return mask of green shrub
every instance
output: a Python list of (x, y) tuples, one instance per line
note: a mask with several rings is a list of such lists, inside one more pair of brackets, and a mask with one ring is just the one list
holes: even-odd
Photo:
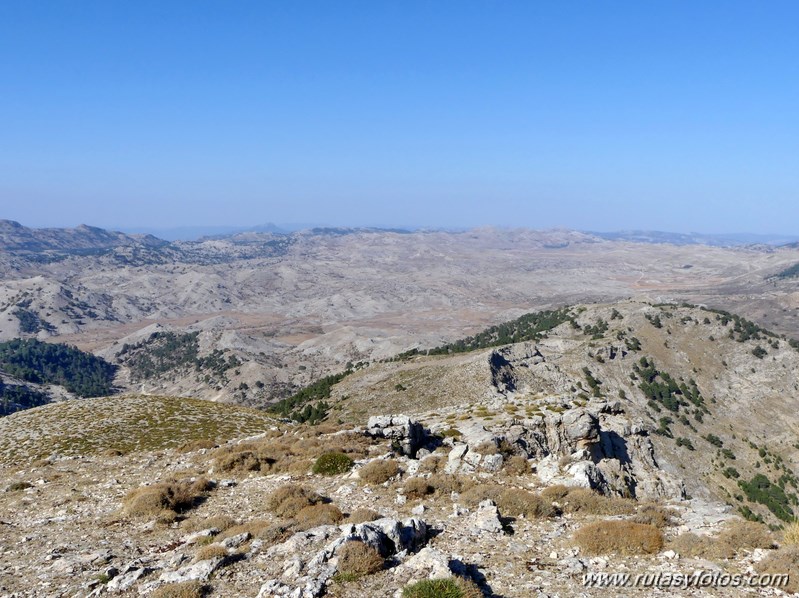
[(484, 595), (479, 588), (472, 582), (463, 578), (454, 577), (446, 579), (429, 579), (420, 581), (405, 587), (402, 593), (402, 598), (480, 598)]
[(344, 473), (350, 470), (353, 465), (353, 460), (348, 456), (339, 452), (334, 452), (321, 455), (314, 464), (312, 470), (314, 474), (327, 475), (336, 475)]

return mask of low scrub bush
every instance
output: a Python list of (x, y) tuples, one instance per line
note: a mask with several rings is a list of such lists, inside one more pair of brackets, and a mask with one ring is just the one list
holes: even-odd
[(652, 525), (659, 528), (663, 528), (674, 524), (674, 518), (677, 514), (675, 510), (666, 508), (655, 504), (646, 504), (639, 507), (638, 512), (631, 520), (636, 523)]
[[(214, 452), (215, 466), (218, 470), (234, 473), (287, 473), (304, 474), (320, 460), (316, 457), (332, 454), (344, 455), (349, 459), (361, 459), (368, 456), (370, 447), (378, 441), (361, 434), (319, 434), (319, 430), (312, 430), (308, 428), (299, 428), (293, 434), (270, 433), (265, 440), (223, 446)], [(340, 464), (347, 463), (340, 456), (332, 460)], [(325, 457), (323, 463), (329, 458)]]
[(324, 525), (333, 525), (341, 522), (344, 517), (339, 508), (332, 504), (317, 503), (313, 505), (307, 506), (302, 509), (296, 514), (296, 518), (298, 529), (305, 530)]
[(636, 502), (632, 500), (606, 496), (602, 495), (587, 488), (573, 487), (568, 489), (567, 494), (557, 500), (563, 512), (599, 515), (624, 515), (633, 513), (636, 509)]
[(735, 519), (728, 522), (722, 530), (718, 537), (718, 542), (720, 545), (730, 547), (733, 554), (739, 554), (744, 550), (749, 551), (757, 548), (768, 549), (775, 547), (774, 538), (768, 527), (758, 522)]
[(531, 467), (527, 458), (520, 455), (513, 455), (504, 462), (503, 469), (504, 472), (510, 475), (522, 476), (531, 473)]
[(609, 520), (590, 523), (580, 528), (574, 535), (575, 542), (584, 554), (603, 554), (616, 553), (627, 555), (653, 554), (659, 552), (663, 546), (663, 535), (660, 529), (650, 525), (618, 520)]
[(373, 574), (383, 569), (385, 561), (377, 549), (364, 543), (365, 542), (355, 540), (346, 542), (338, 551), (338, 571), (344, 575), (355, 576), (361, 576)]
[(692, 557), (714, 559), (730, 559), (756, 548), (772, 548), (774, 544), (772, 535), (765, 525), (755, 522), (734, 519), (727, 522), (717, 537), (701, 536), (691, 533), (685, 533), (678, 536), (670, 542), (669, 547), (680, 555)]
[(29, 482), (14, 482), (7, 487), (5, 491), (8, 492), (14, 492), (23, 490), (33, 487)]
[(438, 473), (442, 471), (447, 462), (446, 458), (440, 455), (433, 454), (426, 457), (420, 461), (417, 473), (422, 474), (428, 473), (433, 474)]
[(352, 511), (347, 518), (348, 522), (354, 524), (362, 523), (374, 521), (382, 517), (379, 513), (371, 509), (365, 508), (359, 508)]
[(244, 533), (248, 533), (253, 537), (263, 541), (265, 548), (282, 542), (289, 538), (296, 531), (294, 521), (274, 521), (263, 519), (256, 519), (245, 523), (235, 526), (229, 528), (218, 536), (219, 541)]
[(348, 456), (343, 453), (337, 452), (332, 452), (321, 455), (314, 464), (312, 470), (313, 474), (326, 475), (337, 475), (345, 473), (351, 469), (353, 465), (353, 460)]
[(428, 482), (434, 489), (435, 493), (448, 494), (453, 492), (462, 493), (474, 486), (474, 481), (470, 478), (457, 474), (433, 474), (428, 478)]
[(433, 493), (435, 490), (428, 480), (420, 477), (412, 477), (405, 482), (404, 487), (404, 493), (407, 498), (414, 499), (418, 499)]
[(571, 489), (571, 488), (562, 484), (557, 484), (543, 489), (540, 493), (542, 497), (550, 501), (559, 501), (566, 497)]
[(227, 550), (221, 544), (215, 543), (200, 547), (195, 554), (194, 561), (195, 562), (212, 559), (221, 558), (226, 558), (228, 555)]
[(795, 572), (799, 571), (799, 545), (789, 545), (773, 552), (760, 562), (755, 564), (755, 568), (759, 573), (772, 575), (789, 574), (789, 579), (787, 585), (779, 586), (783, 591), (793, 594), (799, 592), (799, 575)]
[(493, 500), (502, 515), (514, 517), (524, 516), (529, 519), (553, 516), (556, 512), (550, 501), (543, 498), (538, 494), (520, 488), (509, 488), (494, 484), (484, 484), (475, 486), (464, 492), (461, 498), (467, 506), (474, 507), (484, 500)]
[(182, 523), (182, 527), (189, 532), (196, 532), (209, 529), (216, 529), (222, 532), (237, 525), (237, 521), (226, 515), (219, 515), (210, 517), (202, 519), (189, 519)]
[(387, 460), (375, 460), (368, 463), (358, 470), (359, 477), (366, 483), (375, 485), (384, 483), (396, 475), (400, 472), (399, 464), (396, 460), (391, 459)]
[(303, 508), (322, 502), (322, 497), (314, 491), (302, 486), (291, 484), (278, 487), (267, 499), (266, 504), (266, 508), (278, 517), (294, 518)]
[(132, 516), (155, 517), (165, 521), (173, 520), (177, 514), (190, 510), (208, 490), (210, 485), (204, 477), (194, 482), (166, 482), (140, 487), (129, 492), (124, 499), (123, 506), (125, 513)]
[(151, 595), (152, 598), (202, 598), (209, 595), (210, 589), (199, 581), (194, 580), (185, 582), (169, 584), (156, 589)]
[(178, 449), (179, 453), (189, 453), (204, 449), (212, 449), (217, 447), (216, 443), (210, 440), (194, 440), (183, 443)]
[(403, 589), (402, 598), (481, 598), (485, 595), (473, 581), (459, 577), (454, 577), (443, 579), (428, 579), (417, 582), (407, 586)]

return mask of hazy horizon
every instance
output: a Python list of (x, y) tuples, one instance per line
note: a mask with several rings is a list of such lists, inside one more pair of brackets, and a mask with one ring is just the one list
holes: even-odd
[(3, 142), (0, 146), (0, 216), (38, 227), (74, 226), (81, 223), (113, 229), (237, 226), (241, 223), (321, 222), (328, 226), (411, 226), (423, 228), (501, 226), (607, 231), (646, 230), (724, 234), (733, 231), (785, 235), (785, 223), (799, 220), (799, 64), (799, 39), (795, 34), (799, 5), (791, 3), (708, 2), (694, 5), (617, 2), (605, 4), (500, 2), (269, 3), (141, 2), (135, 4), (42, 2), (0, 4)]
[[(709, 240), (728, 240), (742, 243), (749, 242), (761, 242), (774, 244), (799, 241), (799, 233), (754, 233), (750, 231), (728, 231), (718, 232), (696, 231), (675, 231), (652, 229), (581, 229), (566, 227), (529, 227), (521, 225), (478, 225), (470, 227), (441, 226), (437, 227), (429, 227), (404, 224), (381, 224), (357, 226), (343, 225), (332, 225), (325, 223), (278, 223), (268, 222), (246, 225), (202, 225), (169, 227), (149, 226), (116, 226), (104, 227), (88, 222), (50, 227), (41, 227), (33, 226), (28, 223), (15, 221), (29, 228), (75, 228), (82, 225), (130, 234), (149, 234), (170, 241), (184, 240), (189, 241), (205, 237), (222, 236), (246, 232), (272, 232), (286, 234), (313, 229), (339, 228), (348, 229), (372, 229), (384, 231), (396, 230), (412, 232), (446, 232), (455, 233), (481, 229), (490, 229), (514, 231), (524, 230), (535, 231), (555, 231), (559, 230), (601, 235), (666, 235), (705, 238)], [(14, 220), (5, 218), (0, 213), (0, 220)]]

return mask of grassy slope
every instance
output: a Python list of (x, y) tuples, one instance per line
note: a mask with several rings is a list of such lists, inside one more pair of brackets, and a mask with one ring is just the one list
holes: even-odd
[(217, 403), (196, 399), (144, 396), (115, 396), (111, 397), (61, 402), (16, 413), (0, 419), (0, 464), (11, 465), (20, 464), (53, 454), (78, 455), (113, 450), (127, 451), (156, 450), (179, 446), (187, 441), (199, 439), (221, 440), (255, 434), (268, 429), (275, 424), (275, 420), (259, 410), (228, 404)]

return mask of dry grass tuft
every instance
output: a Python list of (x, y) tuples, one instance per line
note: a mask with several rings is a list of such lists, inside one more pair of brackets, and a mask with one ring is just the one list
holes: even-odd
[(778, 586), (784, 591), (790, 593), (799, 593), (799, 575), (795, 572), (799, 571), (799, 545), (794, 544), (779, 549), (770, 554), (764, 559), (755, 565), (756, 570), (762, 574), (780, 575), (789, 574), (789, 579), (786, 585)]
[(181, 453), (189, 453), (198, 451), (204, 449), (212, 449), (218, 446), (215, 442), (205, 439), (199, 439), (186, 442), (179, 446), (177, 450)]
[(334, 453), (346, 456), (349, 460), (365, 458), (369, 453), (369, 448), (378, 441), (359, 433), (328, 435), (320, 434), (319, 430), (302, 427), (297, 429), (292, 433), (271, 432), (264, 440), (223, 446), (214, 452), (215, 467), (221, 471), (236, 473), (287, 473), (306, 474), (321, 453)]
[(382, 517), (380, 513), (371, 509), (365, 508), (359, 508), (352, 511), (349, 515), (347, 519), (349, 523), (356, 524), (374, 521)]
[(655, 504), (645, 504), (640, 506), (637, 513), (631, 520), (636, 523), (648, 524), (660, 528), (662, 528), (674, 525), (674, 518), (678, 513), (674, 510)]
[(8, 486), (5, 490), (7, 492), (15, 492), (27, 489), (33, 487), (32, 483), (26, 482), (14, 482)]
[(749, 551), (757, 548), (770, 549), (776, 546), (773, 535), (766, 525), (760, 523), (738, 519), (728, 521), (718, 537), (718, 544), (722, 547), (728, 547), (731, 552), (731, 556), (739, 554), (743, 551)]
[(404, 493), (407, 498), (414, 499), (422, 498), (434, 492), (435, 490), (431, 484), (426, 479), (418, 477), (414, 477), (407, 480), (404, 485)]
[(195, 562), (212, 559), (221, 558), (225, 558), (229, 555), (227, 551), (221, 544), (215, 543), (200, 547), (195, 554), (194, 561)]
[(278, 517), (294, 518), (303, 508), (322, 502), (322, 498), (316, 492), (305, 487), (293, 484), (289, 484), (280, 487), (273, 492), (268, 498), (266, 504), (266, 508)]
[(164, 521), (174, 520), (175, 516), (192, 508), (207, 491), (208, 486), (203, 478), (195, 482), (164, 482), (140, 487), (129, 492), (123, 502), (123, 507), (126, 514), (133, 516), (156, 517)]
[(567, 496), (571, 488), (562, 484), (557, 484), (543, 489), (540, 493), (542, 497), (550, 501), (560, 501)]
[(189, 532), (196, 532), (209, 529), (216, 529), (222, 532), (237, 525), (236, 520), (226, 515), (218, 515), (202, 519), (190, 519), (183, 522), (182, 527)]
[(474, 486), (474, 482), (471, 478), (457, 474), (435, 474), (430, 476), (427, 481), (434, 489), (436, 493), (449, 494), (452, 492), (462, 493)]
[(360, 576), (373, 574), (383, 569), (385, 561), (377, 549), (360, 541), (355, 540), (346, 542), (338, 551), (338, 570), (341, 574)]
[(295, 530), (295, 522), (291, 521), (275, 521), (263, 519), (256, 519), (230, 528), (218, 536), (219, 541), (244, 533), (249, 533), (253, 538), (257, 538), (263, 541), (266, 547), (283, 542), (291, 536)]
[(641, 524), (628, 521), (610, 520), (590, 523), (579, 529), (574, 535), (575, 542), (584, 554), (601, 554), (616, 553), (628, 555), (655, 554), (663, 548), (663, 536), (661, 530), (651, 525)]
[(783, 544), (791, 546), (799, 545), (799, 520), (795, 520), (790, 523), (786, 524), (783, 529)]
[(202, 598), (208, 594), (209, 588), (200, 582), (195, 580), (179, 583), (169, 584), (156, 589), (151, 595), (152, 598)]
[(402, 592), (402, 598), (481, 598), (485, 595), (473, 581), (460, 577), (452, 577), (444, 579), (440, 578), (422, 580), (405, 587)]
[(417, 473), (422, 474), (428, 473), (433, 474), (438, 473), (442, 471), (447, 462), (446, 458), (440, 455), (431, 454), (420, 461)]
[(494, 484), (484, 484), (472, 487), (463, 493), (461, 498), (467, 506), (474, 507), (484, 500), (490, 499), (494, 501), (502, 515), (516, 517), (523, 516), (527, 518), (543, 518), (555, 515), (556, 511), (551, 502), (543, 498), (538, 494), (520, 488), (509, 488)]
[(711, 557), (711, 548), (715, 541), (705, 536), (700, 536), (691, 532), (686, 532), (675, 537), (669, 543), (669, 548), (682, 556), (689, 557)]
[(635, 512), (637, 504), (634, 500), (605, 496), (586, 488), (577, 487), (569, 488), (567, 494), (557, 501), (563, 512), (611, 516), (612, 515), (626, 515)]
[(378, 460), (380, 459), (369, 462), (358, 470), (359, 477), (366, 483), (375, 485), (384, 483), (395, 476), (399, 474), (400, 470), (399, 463), (395, 460), (391, 459), (387, 460)]
[(321, 503), (308, 506), (299, 511), (296, 516), (297, 525), (298, 529), (302, 531), (324, 525), (334, 525), (342, 521), (344, 517), (339, 508), (332, 504), (323, 504)]
[(528, 459), (520, 455), (513, 455), (504, 462), (503, 469), (504, 472), (509, 475), (522, 476), (531, 473), (531, 467)]

